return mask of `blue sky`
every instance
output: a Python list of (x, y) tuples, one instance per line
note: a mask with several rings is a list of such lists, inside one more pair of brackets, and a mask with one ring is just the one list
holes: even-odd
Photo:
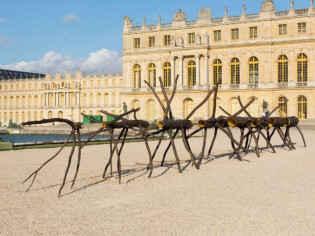
[[(171, 22), (173, 14), (180, 8), (187, 14), (188, 20), (196, 20), (199, 9), (203, 6), (212, 9), (213, 17), (220, 17), (224, 15), (224, 8), (228, 5), (229, 15), (240, 15), (242, 11), (242, 5), (246, 3), (247, 13), (254, 13), (259, 12), (262, 0), (192, 0), (188, 1), (180, 0), (161, 0), (157, 1), (141, 0), (52, 0), (0, 0), (0, 68), (32, 70), (41, 70), (38, 72), (72, 70), (80, 69), (90, 72), (104, 70), (108, 72), (117, 70), (121, 62), (120, 54), (122, 49), (122, 36), (123, 16), (127, 15), (136, 23), (142, 25), (143, 16), (146, 16), (147, 24), (156, 24), (159, 13), (162, 18), (162, 23)], [(290, 0), (274, 0), (277, 10), (286, 10), (290, 8)], [(308, 8), (311, 0), (295, 0), (295, 8)], [(53, 61), (50, 66), (45, 67), (46, 63)], [(37, 66), (40, 61), (42, 66)], [(101, 60), (97, 61), (100, 56)]]

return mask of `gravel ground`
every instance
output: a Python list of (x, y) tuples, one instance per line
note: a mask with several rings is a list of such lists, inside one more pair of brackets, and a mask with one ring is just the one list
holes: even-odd
[[(66, 148), (61, 155), (42, 169), (38, 175), (31, 191), (25, 192), (30, 182), (21, 185), (21, 182), (55, 152), (56, 148), (49, 149), (27, 150), (0, 152), (0, 235), (7, 235), (315, 235), (315, 145), (311, 144), (315, 137), (315, 132), (305, 130), (304, 134), (309, 145), (305, 148), (301, 146), (302, 140), (296, 131), (292, 131), (292, 137), (296, 143), (296, 150), (290, 151), (280, 146), (280, 141), (277, 137), (272, 141), (276, 146), (276, 155), (265, 148), (258, 159), (252, 151), (241, 162), (236, 159), (228, 159), (230, 148), (229, 140), (220, 132), (211, 160), (204, 160), (200, 170), (197, 170), (188, 163), (189, 158), (180, 139), (176, 139), (182, 167), (186, 167), (182, 174), (178, 173), (172, 152), (168, 155), (166, 165), (160, 168), (159, 164), (166, 144), (165, 140), (157, 155), (153, 176), (148, 180), (146, 169), (148, 158), (144, 143), (127, 143), (122, 153), (122, 168), (124, 172), (120, 185), (114, 168), (114, 176), (103, 181), (101, 175), (110, 150), (108, 145), (90, 146), (84, 147), (80, 173), (75, 186), (72, 190), (69, 183), (65, 186), (62, 197), (57, 196), (66, 166), (70, 148)], [(191, 142), (193, 150), (200, 150), (202, 138), (193, 138)], [(71, 178), (74, 173), (74, 167), (68, 172)], [(156, 141), (151, 141), (149, 146), (153, 147)]]

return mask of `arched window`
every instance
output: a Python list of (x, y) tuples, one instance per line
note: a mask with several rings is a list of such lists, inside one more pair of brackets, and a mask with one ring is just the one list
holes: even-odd
[(298, 84), (300, 84), (307, 83), (308, 71), (308, 60), (306, 54), (301, 53), (301, 54), (298, 55), (297, 60), (297, 80)]
[(195, 84), (196, 86), (196, 63), (194, 61), (190, 60), (187, 64), (187, 84), (188, 88), (192, 88)]
[(22, 122), (25, 122), (25, 112), (23, 110), (22, 115)]
[[(186, 118), (190, 113), (193, 109), (194, 108), (194, 104), (192, 99), (190, 98), (188, 98), (184, 100), (184, 118)], [(192, 119), (193, 119), (193, 117), (189, 118)]]
[(33, 120), (38, 120), (37, 113), (37, 111), (34, 111), (33, 116)]
[(218, 85), (222, 85), (222, 63), (220, 59), (215, 59), (213, 62), (213, 85), (217, 84), (216, 83), (217, 81)]
[(147, 100), (147, 120), (149, 121), (153, 121), (155, 118), (155, 102), (153, 100), (149, 100), (148, 102)]
[(232, 86), (239, 85), (240, 83), (240, 63), (238, 58), (232, 58), (230, 65), (231, 72), (230, 75), (230, 83)]
[[(139, 108), (140, 107), (140, 103), (139, 100), (134, 100), (133, 102), (132, 100), (131, 107), (134, 109)], [(139, 118), (140, 118), (140, 113), (138, 110), (136, 113), (136, 117)]]
[(141, 69), (140, 65), (137, 64), (133, 66), (133, 75), (132, 88), (137, 89), (137, 88), (141, 88)]
[[(253, 103), (250, 103), (252, 104), (248, 107), (248, 111), (252, 117), (259, 117), (259, 102), (257, 98), (256, 97)], [(253, 98), (249, 98), (249, 100), (247, 101), (249, 101)]]
[(74, 106), (75, 104), (75, 94), (74, 93), (70, 93), (70, 106)]
[(257, 57), (254, 56), (249, 58), (249, 80), (248, 82), (250, 86), (255, 87), (258, 85), (259, 77), (259, 62)]
[[(63, 93), (62, 92), (59, 96), (59, 106), (63, 107), (64, 105), (65, 107), (65, 97)], [(85, 104), (86, 102), (86, 93), (85, 95), (84, 93), (82, 97), (84, 97), (84, 94), (85, 96)]]
[[(19, 123), (19, 112), (16, 112), (15, 115), (15, 122), (18, 123)], [(1, 116), (0, 115), (0, 117), (1, 117)]]
[(82, 99), (82, 106), (84, 106), (84, 108), (87, 104), (87, 95), (84, 93), (83, 92)]
[(63, 118), (63, 113), (64, 112), (60, 111), (58, 113), (58, 118)]
[(9, 118), (12, 122), (13, 120), (13, 112), (10, 112), (9, 114)]
[(49, 119), (53, 118), (53, 112), (51, 111), (48, 112), (48, 117)]
[(18, 95), (16, 98), (16, 107), (19, 108), (20, 104), (20, 97)]
[(12, 109), (14, 101), (13, 99), (13, 96), (10, 96), (10, 106)]
[(49, 94), (49, 106), (54, 106), (55, 102), (54, 104), (54, 96), (51, 92), (51, 94)]
[(89, 112), (89, 115), (93, 115), (93, 111), (91, 109)]
[(93, 93), (90, 93), (89, 98), (90, 98), (89, 105), (89, 106), (93, 106), (94, 104), (94, 97)]
[(34, 107), (37, 108), (38, 106), (38, 97), (36, 94), (34, 97)]
[(282, 105), (278, 110), (278, 115), (284, 117), (288, 116), (287, 115), (287, 98), (283, 96), (280, 96), (278, 99), (278, 105), (282, 104)]
[(149, 84), (154, 87), (156, 87), (156, 68), (155, 64), (151, 63), (148, 66), (148, 76)]
[(116, 94), (114, 93), (112, 93), (112, 105), (115, 106), (116, 104)]
[(101, 106), (101, 95), (99, 92), (97, 95), (97, 106)]
[(230, 101), (230, 114), (232, 115), (239, 111), (240, 109), (241, 108), (237, 98), (232, 98)]
[(104, 96), (104, 105), (107, 106), (108, 106), (108, 93), (105, 93)]
[(7, 104), (8, 106), (7, 101), (7, 96), (5, 96), (4, 99), (4, 108), (7, 108)]
[(28, 97), (28, 108), (32, 107), (32, 97), (30, 94)]
[(41, 111), (40, 114), (40, 120), (44, 119), (43, 118), (43, 111)]
[(40, 98), (40, 105), (42, 108), (45, 104), (44, 95), (41, 95)]
[(22, 108), (25, 108), (25, 98), (26, 100), (25, 96), (22, 96)]
[(170, 88), (171, 82), (171, 64), (168, 62), (167, 62), (163, 64), (163, 83), (164, 87), (168, 88), (169, 86)]
[(285, 55), (280, 55), (278, 58), (278, 83), (287, 83), (288, 81), (288, 57)]
[(29, 110), (28, 113), (27, 117), (28, 121), (31, 121), (32, 120), (31, 113)]
[(6, 124), (7, 120), (7, 112), (4, 112), (4, 121)]
[(307, 118), (307, 98), (303, 96), (299, 96), (297, 102), (298, 108), (297, 106), (298, 118), (301, 120), (306, 120)]

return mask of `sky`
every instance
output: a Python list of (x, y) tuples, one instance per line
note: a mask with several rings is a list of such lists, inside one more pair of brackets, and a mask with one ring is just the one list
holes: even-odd
[[(121, 70), (122, 32), (124, 15), (130, 16), (134, 24), (142, 25), (144, 15), (148, 24), (157, 24), (159, 15), (161, 15), (162, 23), (170, 23), (175, 12), (180, 9), (186, 13), (188, 20), (196, 20), (201, 7), (211, 8), (213, 17), (223, 17), (226, 5), (230, 16), (242, 14), (242, 5), (246, 4), (247, 13), (258, 13), (263, 0), (171, 0), (161, 0), (157, 1), (145, 0), (17, 0), (0, 0), (0, 68), (33, 72), (50, 73), (81, 70), (86, 73), (113, 73)], [(274, 0), (277, 11), (290, 9), (290, 0)], [(308, 8), (311, 0), (295, 0), (295, 8)]]

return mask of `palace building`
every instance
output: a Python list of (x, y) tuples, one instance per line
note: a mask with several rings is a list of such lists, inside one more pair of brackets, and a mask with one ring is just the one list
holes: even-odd
[[(151, 121), (162, 118), (162, 110), (143, 80), (147, 80), (156, 90), (162, 99), (161, 89), (158, 80), (160, 76), (168, 92), (173, 88), (175, 76), (179, 76), (177, 92), (172, 105), (173, 114), (177, 118), (183, 118), (205, 97), (208, 90), (218, 81), (219, 89), (217, 103), (232, 113), (239, 109), (237, 98), (239, 94), (244, 102), (256, 97), (255, 101), (248, 109), (253, 116), (261, 116), (263, 100), (269, 103), (269, 111), (280, 103), (285, 103), (277, 115), (296, 115), (302, 120), (315, 120), (315, 76), (313, 68), (315, 68), (315, 11), (312, 0), (308, 8), (294, 9), (294, 0), (291, 0), (291, 9), (284, 11), (276, 11), (273, 0), (267, 0), (262, 3), (259, 13), (247, 15), (245, 5), (241, 16), (229, 16), (227, 7), (223, 18), (212, 18), (211, 9), (202, 7), (198, 14), (198, 20), (188, 21), (185, 13), (180, 10), (174, 14), (172, 23), (163, 23), (160, 16), (156, 25), (147, 25), (144, 17), (142, 26), (134, 25), (129, 17), (125, 16), (123, 30), (122, 75), (90, 75), (84, 76), (79, 71), (73, 78), (68, 72), (63, 78), (58, 72), (53, 79), (48, 73), (44, 78), (20, 78), (0, 79), (0, 120), (6, 124), (9, 118), (18, 123), (22, 121), (52, 117), (61, 117), (80, 120), (80, 112), (96, 115), (98, 110), (102, 109), (117, 113), (121, 112), (123, 101), (130, 108), (141, 107), (137, 117)], [(213, 102), (212, 97), (192, 119), (207, 118), (211, 114)], [(218, 108), (217, 115), (223, 114)]]

